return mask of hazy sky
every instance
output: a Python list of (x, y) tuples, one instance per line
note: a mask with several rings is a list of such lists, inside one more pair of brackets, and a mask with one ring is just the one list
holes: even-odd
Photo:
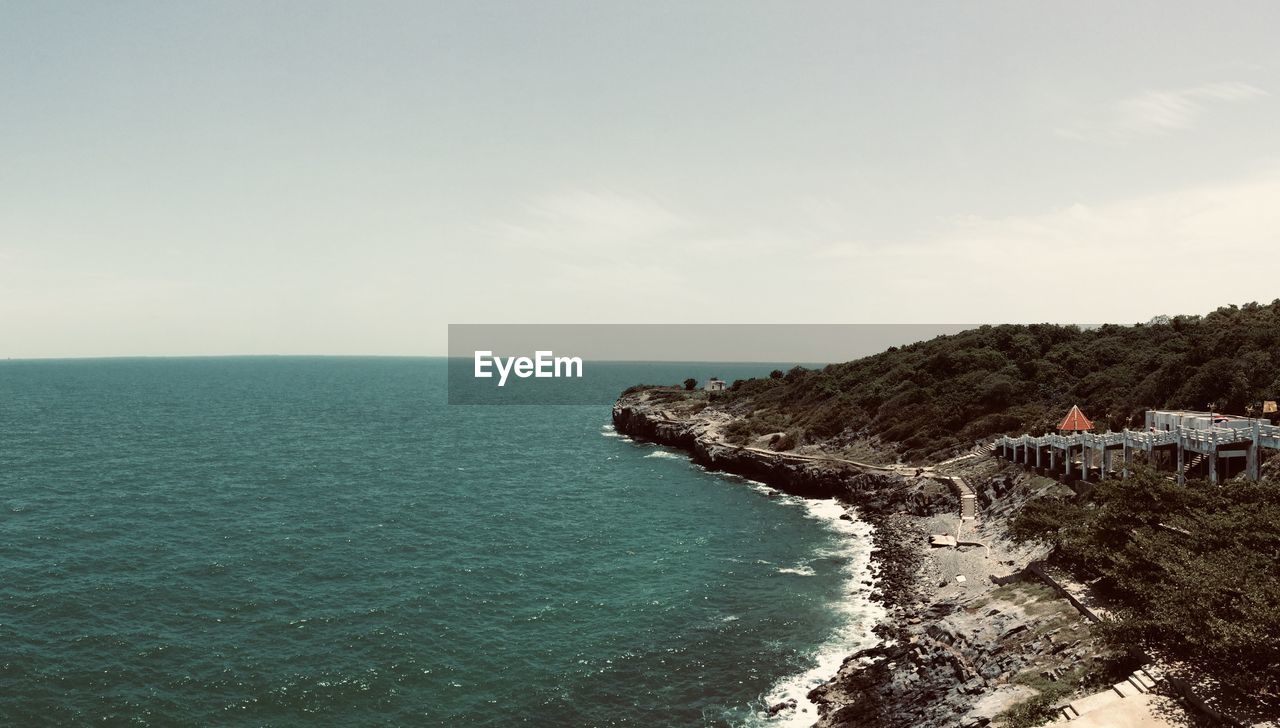
[(447, 323), (516, 322), (1128, 322), (1280, 296), (1274, 276), (1280, 221), (1280, 4), (1257, 3), (803, 2), (306, 2), (4, 2), (0, 19), (0, 356), (262, 353), (444, 354)]

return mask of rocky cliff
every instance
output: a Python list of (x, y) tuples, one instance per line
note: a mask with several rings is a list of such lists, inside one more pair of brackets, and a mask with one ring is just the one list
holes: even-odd
[[(685, 407), (677, 392), (641, 389), (624, 394), (613, 407), (612, 420), (619, 434), (684, 450), (703, 467), (740, 475), (797, 496), (837, 499), (855, 508), (859, 517), (875, 526), (876, 598), (888, 608), (888, 618), (875, 629), (883, 644), (849, 657), (837, 675), (808, 694), (819, 715), (819, 728), (874, 726), (880, 727), (981, 726), (1015, 701), (1036, 695), (1035, 690), (1016, 683), (1015, 676), (1041, 674), (1047, 682), (1078, 677), (1065, 671), (1070, 662), (1095, 653), (1096, 646), (1082, 618), (1040, 585), (1018, 581), (1016, 575), (1034, 555), (1002, 541), (1002, 518), (1028, 490), (1015, 473), (1003, 470), (972, 479), (989, 521), (982, 527), (970, 526), (983, 545), (929, 553), (927, 535), (955, 529), (958, 495), (913, 467), (857, 463), (817, 453), (771, 452), (767, 448), (728, 444), (721, 433), (734, 417), (713, 407)], [(998, 572), (1014, 583), (998, 588), (991, 577)], [(770, 713), (797, 709), (794, 705), (770, 706)]]
[(913, 469), (858, 464), (837, 459), (778, 452), (729, 444), (718, 435), (725, 418), (720, 413), (706, 412), (687, 417), (675, 416), (659, 402), (648, 400), (645, 391), (621, 397), (613, 407), (612, 418), (616, 431), (634, 438), (678, 448), (687, 453), (699, 464), (710, 469), (734, 474), (762, 482), (789, 494), (813, 498), (836, 498), (855, 506), (869, 517), (895, 512), (927, 515), (957, 509), (958, 501), (951, 491), (920, 488), (904, 476)]

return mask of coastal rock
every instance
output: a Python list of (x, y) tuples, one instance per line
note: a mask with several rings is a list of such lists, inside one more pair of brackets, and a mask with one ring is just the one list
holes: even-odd
[(785, 710), (794, 710), (797, 706), (797, 701), (794, 699), (789, 699), (775, 704), (768, 709), (768, 715), (772, 717)]
[[(954, 570), (943, 574), (930, 560), (925, 522), (933, 515), (958, 513), (958, 496), (929, 476), (891, 468), (860, 467), (847, 461), (730, 445), (721, 439), (717, 430), (733, 420), (725, 413), (674, 415), (648, 399), (643, 390), (625, 395), (613, 407), (613, 424), (618, 433), (684, 450), (701, 466), (747, 477), (789, 494), (817, 498), (833, 498), (857, 508), (857, 517), (873, 526), (871, 556), (875, 570), (872, 597), (885, 606), (888, 616), (872, 628), (881, 643), (844, 658), (836, 676), (811, 690), (806, 697), (817, 707), (817, 728), (924, 728), (932, 726), (985, 726), (993, 712), (971, 713), (981, 694), (990, 693), (1032, 662), (1027, 620), (1018, 609), (1011, 618), (1009, 605), (969, 608), (957, 601), (967, 589), (995, 588), (988, 577), (970, 585), (955, 585)], [(980, 480), (976, 489), (985, 514), (1010, 506), (999, 499), (1019, 490), (1015, 479), (1003, 477)], [(768, 706), (769, 715), (807, 708), (791, 700)], [(937, 598), (934, 583), (939, 584), (955, 598)], [(955, 549), (951, 552), (983, 559), (982, 553)], [(1021, 571), (1008, 562), (1008, 572)]]

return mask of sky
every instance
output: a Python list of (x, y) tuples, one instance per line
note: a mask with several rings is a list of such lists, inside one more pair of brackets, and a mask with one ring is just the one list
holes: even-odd
[(306, 2), (4, 2), (0, 12), (0, 357), (244, 354), (444, 354), (449, 323), (864, 323), (1132, 322), (1277, 297), (1273, 263), (1280, 237), (1280, 6), (1272, 2), (665, 2)]

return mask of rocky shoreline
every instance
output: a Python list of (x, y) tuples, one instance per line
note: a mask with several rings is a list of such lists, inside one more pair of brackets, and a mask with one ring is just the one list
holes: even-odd
[[(1016, 485), (1007, 474), (985, 479), (977, 495), (988, 513), (981, 548), (956, 549), (944, 555), (930, 550), (927, 536), (958, 521), (959, 495), (913, 468), (861, 464), (820, 455), (771, 452), (762, 448), (728, 444), (719, 432), (733, 417), (717, 411), (673, 412), (663, 397), (650, 398), (644, 389), (625, 393), (612, 408), (615, 431), (633, 438), (680, 449), (705, 468), (743, 476), (796, 496), (840, 500), (873, 526), (874, 599), (884, 605), (888, 615), (874, 630), (881, 644), (847, 657), (837, 674), (807, 695), (817, 710), (819, 728), (851, 726), (983, 726), (1010, 704), (1036, 692), (1011, 680), (1017, 674), (1042, 667), (1052, 680), (1059, 663), (1089, 658), (1090, 644), (1077, 627), (1078, 615), (1053, 612), (1055, 632), (1048, 634), (1046, 616), (1021, 607), (1023, 592), (998, 590), (996, 571), (1010, 580), (1038, 554), (1002, 542), (1003, 520)], [(770, 714), (797, 709), (792, 703), (770, 706)], [(1065, 630), (1074, 643), (1054, 639)]]

